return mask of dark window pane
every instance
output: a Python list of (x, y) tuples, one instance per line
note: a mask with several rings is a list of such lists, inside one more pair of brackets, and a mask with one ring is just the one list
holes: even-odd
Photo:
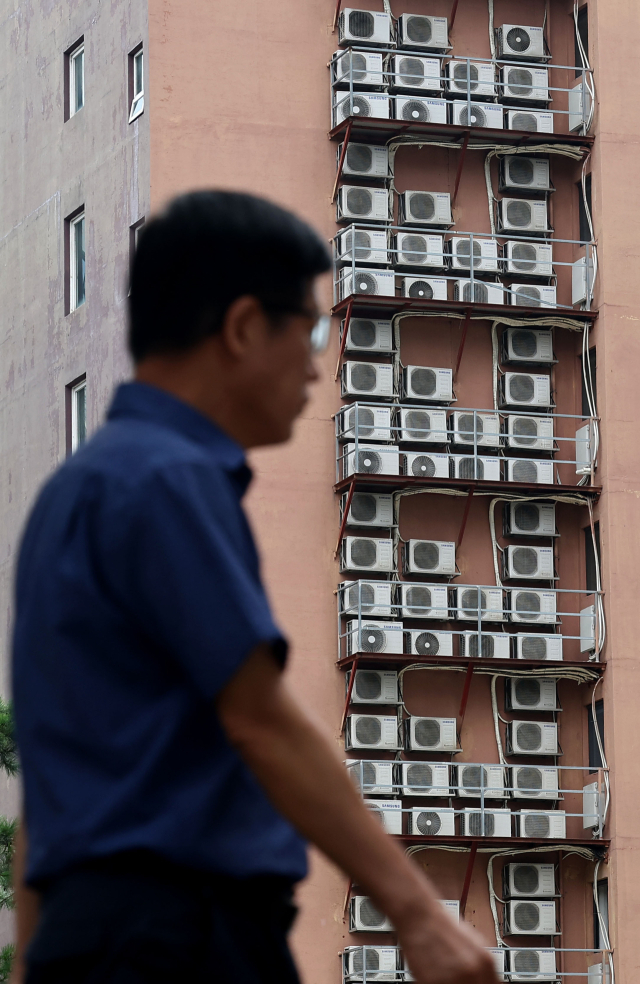
[[(596, 366), (596, 349), (595, 346), (589, 349), (589, 363), (594, 400), (597, 408)], [(592, 415), (588, 403), (584, 377), (584, 372), (582, 372), (582, 414), (585, 418)]]
[[(590, 525), (584, 529), (586, 580), (586, 587), (587, 591), (597, 591), (596, 570), (593, 539)], [(597, 559), (600, 564), (600, 543), (599, 522), (595, 522), (594, 525)]]
[[(588, 734), (589, 756), (589, 767), (594, 770), (601, 768), (603, 763), (597, 743), (592, 710), (590, 705), (588, 711)], [(605, 748), (604, 723), (604, 704), (603, 700), (597, 700), (595, 706), (595, 713), (603, 749)]]
[[(579, 200), (579, 239), (583, 242), (590, 242), (592, 238), (585, 208), (581, 182), (577, 184)], [(591, 190), (592, 186), (591, 173), (585, 176), (585, 188), (587, 205), (590, 213), (592, 216), (592, 199)]]
[[(586, 4), (580, 8), (578, 15), (578, 33), (582, 42), (583, 48), (588, 59), (589, 48), (588, 45), (588, 9)], [(577, 36), (575, 42), (575, 61), (576, 69), (575, 74), (578, 78), (581, 74), (582, 61), (578, 45)]]

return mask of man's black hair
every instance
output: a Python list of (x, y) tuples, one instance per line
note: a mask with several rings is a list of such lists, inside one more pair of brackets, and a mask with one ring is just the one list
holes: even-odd
[(302, 307), (310, 281), (330, 268), (330, 255), (326, 245), (311, 227), (288, 211), (268, 201), (249, 194), (205, 189), (176, 197), (161, 215), (151, 220), (142, 231), (133, 262), (129, 300), (129, 349), (136, 363), (151, 354), (185, 351), (221, 329), (226, 310), (239, 296), (250, 295), (259, 299), (268, 313), (298, 312)]

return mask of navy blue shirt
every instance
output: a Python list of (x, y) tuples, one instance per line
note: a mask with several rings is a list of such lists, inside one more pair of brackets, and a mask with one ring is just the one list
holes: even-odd
[(251, 477), (241, 447), (196, 410), (156, 388), (132, 382), (118, 389), (105, 426), (47, 482), (28, 521), (20, 552), (17, 575), (13, 683), (17, 736), (23, 771), (29, 849), (27, 880), (34, 885), (82, 860), (130, 849), (150, 849), (178, 863), (239, 877), (271, 873), (297, 880), (306, 874), (305, 845), (292, 827), (277, 813), (224, 734), (215, 713), (214, 699), (258, 643), (271, 642), (276, 657), (284, 663), (287, 646), (272, 618), (259, 573), (259, 561), (241, 501)]

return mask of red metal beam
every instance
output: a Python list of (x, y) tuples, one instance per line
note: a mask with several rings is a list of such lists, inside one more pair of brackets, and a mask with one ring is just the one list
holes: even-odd
[(332, 205), (335, 201), (339, 182), (341, 178), (345, 159), (353, 123), (350, 119), (346, 130), (338, 164), (337, 172), (333, 188), (331, 200)]
[(471, 487), (467, 495), (466, 502), (456, 546), (456, 549), (459, 549), (463, 539), (468, 519), (472, 497), (475, 488)]
[(451, 205), (453, 207), (455, 206), (463, 168), (468, 146), (471, 131), (467, 130), (465, 134), (461, 149), (461, 153), (458, 166)]
[(465, 320), (463, 324), (463, 331), (458, 351), (454, 375), (454, 381), (457, 377), (466, 341), (471, 315), (471, 309), (467, 307)]
[(452, 29), (454, 24), (458, 8), (459, 0), (454, 0), (450, 17), (450, 23), (449, 28)]
[(473, 674), (474, 664), (470, 661), (467, 668), (459, 712), (460, 724), (460, 729), (463, 723), (469, 696), (471, 682)]
[(340, 736), (343, 733), (350, 704), (356, 673), (358, 666), (359, 658), (356, 657), (352, 665), (350, 673), (345, 702), (345, 705), (342, 717), (340, 731)]
[(337, 0), (335, 12), (333, 22), (332, 29), (332, 33), (334, 33), (336, 29), (341, 7), (342, 0)]
[(353, 307), (353, 296), (349, 301), (344, 321), (344, 326), (337, 363), (334, 375), (334, 381), (337, 381), (340, 370), (340, 365), (345, 349)]
[(334, 560), (337, 556), (339, 551), (345, 528), (347, 524), (347, 519), (354, 492), (355, 488), (355, 476), (351, 482), (342, 518), (338, 539), (334, 553)]
[(460, 916), (463, 917), (465, 913), (472, 875), (473, 869), (478, 847), (478, 842), (474, 841), (471, 845), (470, 854), (468, 861), (460, 902)]

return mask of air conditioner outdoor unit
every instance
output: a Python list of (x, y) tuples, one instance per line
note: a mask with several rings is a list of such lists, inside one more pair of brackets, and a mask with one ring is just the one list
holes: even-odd
[(505, 59), (522, 59), (526, 61), (543, 61), (546, 57), (543, 28), (509, 24), (504, 24), (497, 29), (496, 34), (498, 57)]
[(444, 255), (444, 241), (442, 236), (416, 232), (397, 233), (395, 237), (395, 265), (399, 267), (422, 267), (432, 269), (441, 269), (445, 266)]
[(509, 303), (516, 306), (533, 307), (542, 307), (555, 308), (557, 304), (556, 286), (550, 286), (516, 283), (512, 283), (505, 291)]
[(459, 797), (468, 798), (506, 799), (506, 794), (505, 788), (505, 772), (504, 767), (491, 765), (459, 764), (457, 768), (457, 782), (452, 794)]
[(516, 658), (530, 660), (562, 661), (563, 657), (563, 644), (562, 636), (558, 635), (547, 636), (538, 634), (530, 635), (519, 632), (516, 636)]
[(399, 414), (400, 435), (399, 440), (403, 442), (446, 444), (448, 439), (446, 411), (442, 409), (426, 408), (400, 409)]
[(604, 819), (604, 808), (606, 800), (606, 795), (601, 789), (597, 780), (584, 786), (582, 791), (583, 795), (583, 804), (582, 808), (583, 816), (583, 829), (591, 829), (595, 831), (602, 831)]
[(545, 233), (549, 232), (548, 217), (548, 208), (546, 200), (531, 200), (520, 198), (502, 198), (498, 203), (498, 221), (499, 231), (504, 232), (512, 231), (534, 233)]
[(462, 815), (462, 831), (464, 836), (472, 836), (508, 838), (512, 837), (511, 822), (511, 813), (510, 809), (476, 810), (467, 807)]
[(356, 896), (350, 900), (350, 919), (349, 932), (393, 932), (393, 927), (387, 916), (379, 911), (368, 897)]
[(505, 304), (505, 298), (504, 287), (500, 284), (484, 282), (476, 280), (472, 283), (469, 279), (454, 280), (454, 301), (461, 301), (465, 303), (477, 303), (497, 305), (501, 305)]
[(394, 762), (374, 762), (362, 759), (346, 760), (347, 771), (352, 780), (363, 795), (377, 794), (382, 795), (393, 795), (395, 791), (394, 780)]
[(543, 111), (532, 111), (524, 109), (507, 110), (507, 128), (511, 130), (531, 132), (554, 133), (554, 122), (552, 113)]
[[(388, 148), (384, 146), (372, 145), (353, 142), (349, 142), (344, 159), (342, 171), (344, 176), (368, 177), (386, 179), (389, 173), (389, 163)], [(337, 151), (337, 165), (339, 162), (345, 145), (339, 144)]]
[(403, 369), (403, 390), (405, 398), (414, 400), (453, 401), (453, 373), (451, 369), (409, 365)]
[(528, 711), (555, 711), (559, 710), (557, 703), (557, 689), (556, 680), (552, 678), (546, 678), (525, 676), (520, 678), (507, 678), (505, 682), (506, 687), (507, 709), (511, 711), (523, 710)]
[(347, 624), (347, 632), (346, 639), (348, 657), (357, 653), (379, 653), (399, 655), (403, 653), (403, 627), (401, 622), (386, 622), (379, 620), (368, 620), (352, 619)]
[(403, 556), (404, 572), (413, 574), (452, 575), (456, 574), (455, 555), (455, 542), (447, 541), (438, 541), (411, 539), (404, 544)]
[(402, 470), (404, 475), (410, 475), (421, 478), (449, 478), (449, 456), (445, 454), (429, 453), (430, 454), (416, 453), (405, 453), (403, 456)]
[(378, 474), (399, 475), (399, 449), (393, 446), (383, 445), (371, 445), (359, 443), (356, 451), (356, 444), (346, 443), (343, 449), (343, 478), (355, 474)]
[[(362, 492), (355, 492), (352, 498), (347, 519), (347, 525), (390, 528), (393, 524), (393, 497), (389, 494)], [(344, 493), (341, 500), (341, 508), (344, 515), (348, 494)]]
[(542, 981), (557, 982), (556, 961), (555, 950), (551, 949), (542, 950), (528, 949), (512, 949), (509, 953), (509, 967), (511, 971), (509, 977), (511, 981)]
[(448, 102), (443, 99), (404, 95), (397, 95), (394, 99), (394, 118), (400, 120), (411, 123), (421, 123), (444, 124), (448, 123)]
[(388, 47), (392, 44), (392, 27), (390, 15), (384, 12), (380, 12), (348, 8), (344, 8), (340, 14), (339, 23), (339, 45), (354, 43), (358, 45), (370, 44)]
[(389, 78), (389, 83), (392, 90), (399, 91), (438, 93), (442, 92), (443, 84), (441, 78), (441, 61), (437, 58), (422, 57), (414, 54), (403, 54), (392, 55), (391, 62), (391, 74)]
[(502, 622), (505, 617), (503, 609), (503, 594), (500, 588), (478, 588), (474, 586), (455, 587), (452, 592), (452, 618), (478, 622), (478, 603), (480, 606), (481, 622), (496, 621)]
[(381, 539), (366, 537), (346, 536), (342, 541), (341, 570), (358, 570), (379, 571), (390, 573), (394, 571), (393, 554), (393, 541), (387, 538)]
[(500, 94), (504, 101), (530, 104), (549, 103), (549, 77), (547, 69), (530, 66), (504, 66), (500, 72), (501, 89)]
[(409, 796), (449, 797), (450, 793), (450, 765), (445, 763), (405, 762), (402, 765), (402, 795)]
[(403, 583), (401, 587), (401, 607), (402, 617), (438, 620), (447, 620), (449, 616), (448, 605), (448, 590), (445, 584), (425, 584)]
[(333, 117), (333, 126), (335, 127), (346, 120), (351, 118), (390, 119), (391, 102), (388, 95), (374, 92), (336, 92), (334, 96)]
[(559, 792), (558, 769), (553, 766), (512, 766), (510, 784), (512, 788), (511, 796), (515, 799), (522, 799), (559, 800)]
[(517, 836), (541, 839), (566, 839), (566, 815), (564, 811), (555, 810), (545, 811), (524, 810), (515, 813)]
[(451, 198), (450, 193), (421, 191), (406, 191), (398, 196), (399, 206), (399, 221), (401, 225), (435, 226), (448, 226), (452, 225), (451, 206)]
[(452, 473), (452, 477), (462, 479), (473, 479), (489, 481), (500, 481), (501, 476), (500, 465), (501, 459), (497, 457), (482, 457), (470, 455), (454, 456), (450, 458)]
[[(399, 703), (398, 688), (398, 675), (396, 671), (371, 670), (367, 669), (356, 671), (350, 699), (351, 703), (380, 704), (395, 704)], [(345, 690), (348, 691), (351, 672), (345, 675)]]
[(455, 815), (453, 809), (431, 810), (420, 808), (413, 808), (411, 815), (411, 831), (412, 835), (433, 836), (455, 836)]
[(595, 651), (595, 634), (596, 614), (595, 605), (590, 605), (580, 611), (579, 620), (580, 646), (580, 652)]
[(589, 967), (587, 971), (587, 984), (610, 984), (610, 969), (609, 964), (598, 963)]
[(504, 514), (504, 529), (505, 535), (530, 536), (556, 536), (555, 503), (516, 501), (505, 505)]
[(389, 364), (378, 364), (366, 362), (347, 361), (343, 364), (341, 376), (342, 396), (348, 396), (365, 395), (386, 398), (390, 398), (394, 396), (393, 377), (393, 366)]
[(509, 935), (553, 935), (557, 934), (556, 925), (556, 908), (555, 901), (525, 901), (520, 900), (508, 902), (505, 907), (505, 933)]
[(387, 833), (394, 835), (402, 835), (403, 831), (402, 816), (402, 803), (398, 800), (378, 800), (371, 799), (365, 800), (365, 804), (368, 809), (377, 816)]
[(576, 475), (590, 475), (593, 463), (595, 446), (592, 423), (590, 422), (576, 430), (576, 439), (575, 443), (576, 451)]
[(469, 62), (461, 60), (452, 60), (447, 63), (447, 87), (451, 95), (464, 98), (470, 93), (472, 99), (491, 97), (495, 96), (496, 90), (493, 64), (489, 62)]
[(362, 748), (362, 749), (399, 750), (400, 746), (398, 731), (398, 720), (396, 716), (383, 716), (367, 714), (349, 714), (346, 721), (345, 740), (345, 746), (347, 750)]
[(367, 981), (393, 981), (398, 980), (401, 961), (399, 948), (395, 947), (346, 947), (343, 953), (343, 981), (363, 981), (365, 972)]
[(507, 726), (507, 739), (511, 755), (557, 755), (559, 752), (557, 730), (557, 722), (547, 722), (524, 721), (511, 721)]
[(552, 190), (550, 179), (550, 168), (548, 158), (528, 157), (518, 154), (512, 154), (501, 158), (499, 191), (512, 189), (522, 191), (536, 191), (543, 192)]
[(437, 656), (453, 656), (453, 634), (449, 632), (443, 632), (421, 629), (406, 631), (406, 637), (409, 644), (409, 654), (424, 657)]
[(428, 278), (406, 277), (401, 280), (401, 296), (425, 300), (447, 300), (447, 278)]
[(511, 545), (506, 548), (504, 555), (504, 577), (511, 579), (543, 579), (547, 580), (555, 578), (553, 547), (515, 546)]
[(450, 415), (451, 438), (454, 445), (500, 448), (501, 444), (499, 414), (491, 413), (460, 411), (456, 411)]
[(340, 409), (338, 417), (338, 435), (341, 440), (349, 439), (354, 440), (357, 434), (359, 442), (364, 440), (373, 442), (380, 441), (388, 442), (392, 439), (393, 433), (391, 427), (391, 408), (387, 406), (365, 406), (357, 403)]
[(348, 615), (376, 616), (390, 618), (396, 612), (392, 606), (391, 594), (392, 586), (390, 582), (384, 581), (355, 580), (357, 581), (346, 581), (339, 585), (339, 597), (341, 614)]
[(336, 259), (339, 264), (363, 263), (384, 265), (389, 263), (389, 257), (387, 235), (386, 231), (380, 230), (371, 230), (355, 229), (350, 228), (336, 236)]
[[(391, 321), (361, 318), (352, 318), (349, 323), (347, 338), (345, 345), (346, 351), (373, 352), (391, 353), (394, 349), (393, 342), (393, 335)], [(341, 325), (341, 341), (344, 331), (344, 321)]]
[(524, 589), (518, 589), (510, 591), (510, 604), (509, 617), (511, 621), (541, 624), (556, 624), (556, 593), (552, 591), (547, 591)]
[(500, 947), (486, 948), (493, 958), (498, 981), (505, 981), (506, 954), (505, 949)]
[(581, 130), (585, 127), (591, 112), (591, 96), (585, 84), (581, 80), (569, 91), (568, 98), (568, 125), (570, 133)]
[(551, 331), (518, 327), (507, 329), (502, 336), (504, 361), (549, 365), (554, 363), (553, 344), (553, 337)]
[(509, 240), (505, 244), (504, 250), (505, 262), (505, 272), (510, 275), (538, 277), (553, 277), (552, 252), (551, 244), (539, 244)]
[(383, 72), (383, 57), (381, 52), (360, 52), (348, 50), (336, 52), (332, 60), (332, 80), (335, 88), (348, 89), (352, 86), (356, 89), (371, 87), (381, 87), (385, 85), (385, 76)]
[(456, 719), (452, 718), (420, 717), (411, 715), (408, 721), (405, 721), (406, 728), (407, 748), (411, 751), (453, 752), (457, 750)]
[(593, 260), (591, 256), (588, 259), (585, 255), (572, 264), (572, 306), (581, 305), (589, 303), (589, 307), (593, 297), (594, 273)]
[(459, 921), (460, 917), (460, 902), (457, 900), (444, 900), (440, 899), (439, 902), (452, 917), (458, 921)]
[(454, 236), (450, 239), (451, 265), (452, 270), (469, 270), (472, 264), (475, 272), (498, 272), (499, 267), (498, 260), (498, 245), (495, 239), (473, 238), (473, 244), (470, 238)]
[(353, 295), (378, 296), (395, 296), (395, 277), (394, 272), (374, 269), (357, 269), (354, 274), (352, 269), (348, 268), (341, 270), (338, 285), (338, 296), (341, 301)]
[(549, 460), (515, 459), (507, 459), (507, 481), (529, 485), (540, 484), (546, 484), (550, 485), (554, 484), (553, 471), (553, 462)]
[(387, 222), (391, 220), (389, 197), (388, 191), (384, 188), (369, 187), (360, 185), (344, 185), (338, 189), (337, 206), (337, 221), (351, 220), (371, 222)]
[(502, 106), (491, 103), (472, 102), (470, 106), (464, 101), (455, 99), (452, 106), (453, 124), (465, 127), (504, 129), (504, 114)]
[(439, 52), (443, 52), (449, 47), (447, 18), (443, 17), (428, 16), (405, 13), (400, 16), (398, 26), (398, 46), (402, 48), (421, 49)]
[(549, 375), (541, 374), (506, 372), (502, 378), (501, 406), (538, 406), (551, 407), (551, 381)]
[(510, 649), (510, 636), (506, 633), (488, 633), (466, 632), (460, 634), (460, 655), (469, 658), (500, 658), (509, 659), (511, 654)]

